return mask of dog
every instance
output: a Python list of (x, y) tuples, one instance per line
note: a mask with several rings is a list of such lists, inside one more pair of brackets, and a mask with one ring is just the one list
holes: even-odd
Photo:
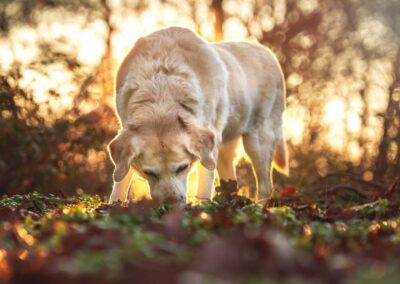
[(108, 149), (115, 167), (113, 175), (114, 186), (108, 202), (126, 201), (133, 171), (148, 181), (152, 198), (171, 203), (186, 203), (188, 172), (198, 160), (198, 186), (196, 198), (200, 200), (210, 199), (212, 195), (215, 168), (222, 180), (236, 180), (235, 167), (233, 162), (238, 141), (242, 138), (244, 149), (251, 161), (257, 184), (257, 200), (267, 200), (272, 194), (272, 168), (288, 176), (289, 171), (287, 149), (282, 129), (282, 117), (285, 107), (285, 90), (283, 73), (277, 60), (271, 51), (261, 45), (244, 42), (226, 42), (208, 43), (188, 28), (170, 27), (152, 33), (138, 40), (120, 66), (116, 80), (116, 112), (120, 122), (121, 128), (118, 134), (110, 143)]

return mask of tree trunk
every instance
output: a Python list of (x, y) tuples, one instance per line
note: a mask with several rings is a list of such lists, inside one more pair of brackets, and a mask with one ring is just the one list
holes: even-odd
[[(389, 166), (388, 159), (389, 147), (391, 142), (391, 138), (389, 136), (389, 129), (395, 121), (396, 107), (396, 103), (397, 103), (394, 99), (394, 93), (399, 86), (400, 82), (399, 65), (400, 67), (400, 49), (397, 53), (395, 61), (393, 67), (394, 72), (393, 73), (394, 76), (393, 81), (389, 88), (389, 95), (388, 104), (384, 116), (383, 128), (383, 132), (380, 143), (378, 149), (378, 155), (376, 159), (376, 166), (374, 175), (374, 179), (377, 180), (385, 181), (386, 174), (388, 170)], [(399, 153), (396, 154), (399, 155)]]
[(213, 13), (215, 18), (214, 23), (214, 39), (215, 41), (219, 41), (223, 39), (223, 30), (224, 14), (222, 4), (223, 4), (223, 0), (213, 0), (211, 5)]

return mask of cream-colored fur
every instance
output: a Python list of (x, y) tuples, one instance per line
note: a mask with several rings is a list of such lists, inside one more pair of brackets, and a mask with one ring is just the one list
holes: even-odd
[(187, 175), (195, 160), (200, 160), (198, 171), (199, 181), (197, 195), (198, 199), (210, 199), (212, 194), (215, 167), (221, 179), (236, 179), (233, 159), (238, 139), (242, 137), (245, 150), (251, 160), (258, 185), (258, 199), (267, 199), (272, 192), (271, 177), (271, 165), (273, 160), (278, 171), (288, 174), (288, 162), (286, 146), (282, 131), (282, 114), (285, 108), (285, 93), (282, 71), (274, 55), (267, 49), (260, 45), (243, 42), (231, 42), (207, 43), (190, 30), (177, 27), (171, 27), (153, 33), (138, 40), (122, 64), (117, 75), (116, 90), (116, 109), (122, 127), (119, 133), (109, 145), (111, 157), (115, 165), (114, 178), (114, 187), (109, 201), (126, 200), (133, 169), (148, 180), (153, 198), (174, 201), (186, 201)]

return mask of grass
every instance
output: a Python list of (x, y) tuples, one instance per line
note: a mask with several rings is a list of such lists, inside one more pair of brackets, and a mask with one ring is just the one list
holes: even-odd
[(387, 192), (363, 202), (340, 200), (340, 194), (332, 194), (322, 201), (311, 202), (297, 195), (291, 190), (263, 207), (235, 193), (231, 184), (222, 182), (213, 201), (205, 202), (199, 205), (188, 205), (184, 208), (162, 205), (146, 200), (126, 205), (116, 204), (108, 205), (98, 196), (85, 195), (65, 198), (53, 195), (45, 196), (35, 192), (27, 195), (4, 196), (0, 201), (0, 283), (26, 283), (30, 282), (53, 283), (125, 283), (134, 279), (136, 283), (155, 283), (161, 281), (167, 283), (297, 283), (398, 283), (400, 279), (400, 211), (399, 187), (395, 185)]

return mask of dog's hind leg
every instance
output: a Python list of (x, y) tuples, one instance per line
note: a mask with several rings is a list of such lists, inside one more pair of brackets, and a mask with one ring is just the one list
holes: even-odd
[(127, 174), (123, 179), (121, 182), (114, 182), (113, 189), (109, 199), (109, 204), (113, 204), (111, 203), (116, 202), (119, 200), (123, 202), (126, 201), (128, 192), (130, 187), (133, 173), (133, 169), (130, 169)]
[(253, 170), (256, 178), (257, 186), (257, 196), (256, 200), (258, 201), (265, 200), (271, 196), (272, 190), (272, 185), (271, 166), (273, 154), (275, 147), (275, 136), (273, 130), (267, 125), (264, 124), (251, 132), (247, 133), (243, 136), (243, 142), (244, 148), (252, 163)]

